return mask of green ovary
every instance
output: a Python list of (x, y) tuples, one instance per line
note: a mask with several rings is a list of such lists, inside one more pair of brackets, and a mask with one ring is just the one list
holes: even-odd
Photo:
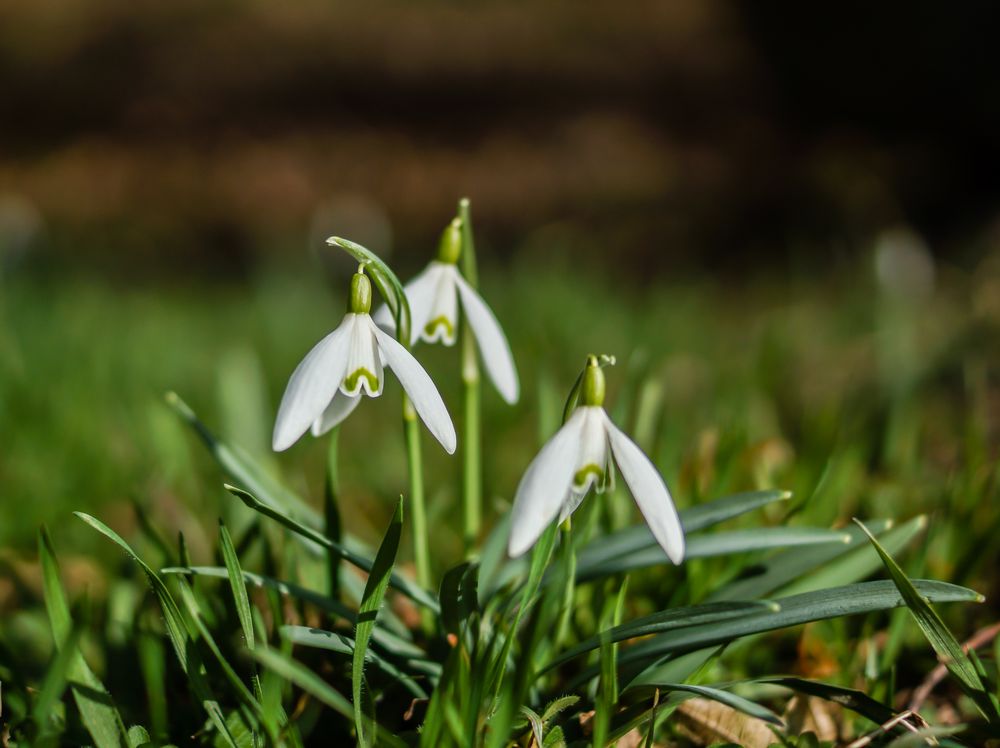
[(585, 485), (589, 476), (591, 475), (595, 476), (597, 482), (600, 483), (604, 476), (604, 472), (597, 464), (591, 463), (586, 465), (576, 472), (574, 478), (574, 486), (581, 487)]
[(356, 370), (346, 378), (344, 383), (345, 387), (348, 391), (354, 392), (358, 386), (359, 381), (362, 377), (367, 380), (369, 391), (373, 393), (378, 391), (378, 378), (371, 372), (362, 366)]
[(453, 324), (446, 317), (442, 315), (428, 322), (424, 327), (424, 331), (428, 336), (432, 336), (438, 327), (443, 327), (448, 338), (453, 338), (455, 333)]

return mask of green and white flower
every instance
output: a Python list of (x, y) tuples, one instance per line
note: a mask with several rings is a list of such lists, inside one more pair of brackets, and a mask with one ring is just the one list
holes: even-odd
[[(461, 249), (460, 223), (457, 219), (445, 231), (438, 257), (404, 287), (411, 313), (411, 346), (420, 340), (430, 343), (440, 342), (447, 346), (454, 345), (457, 338), (459, 301), (471, 329), (488, 374), (502, 398), (509, 404), (515, 404), (519, 397), (519, 381), (509, 343), (495, 315), (475, 289), (462, 276), (457, 266)], [(374, 315), (375, 322), (384, 330), (394, 331), (394, 322), (387, 306), (383, 305)]]
[(519, 556), (531, 548), (549, 524), (556, 518), (561, 522), (575, 511), (591, 488), (602, 494), (611, 481), (612, 457), (629, 488), (654, 537), (674, 564), (683, 561), (685, 543), (682, 526), (668, 490), (658, 471), (641, 449), (610, 420), (603, 407), (605, 378), (595, 357), (590, 357), (581, 385), (580, 404), (562, 427), (545, 445), (529, 466), (518, 487), (514, 501), (508, 551), (511, 557)]
[(377, 397), (382, 393), (386, 366), (393, 371), (409, 397), (417, 413), (448, 453), (454, 453), (456, 446), (456, 432), (447, 410), (433, 382), (419, 363), (398, 341), (375, 325), (369, 313), (371, 302), (371, 283), (362, 271), (353, 276), (348, 311), (339, 326), (312, 349), (292, 374), (280, 405), (273, 434), (273, 450), (280, 451), (290, 448), (310, 427), (314, 436), (322, 435), (343, 421), (360, 403), (362, 395)]

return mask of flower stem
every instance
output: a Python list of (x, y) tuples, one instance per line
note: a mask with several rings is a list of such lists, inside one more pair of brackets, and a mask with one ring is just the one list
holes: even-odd
[[(339, 486), (338, 452), (339, 434), (339, 427), (335, 427), (330, 431), (327, 461), (327, 469), (324, 496), (324, 507), (325, 535), (336, 543), (341, 543), (342, 527), (338, 504)], [(330, 549), (328, 553), (328, 577), (329, 593), (332, 598), (339, 598), (339, 573), (341, 557)]]
[[(410, 486), (410, 493), (414, 556), (418, 584), (425, 589), (432, 589), (432, 584), (428, 540), (426, 507), (424, 489), (419, 426), (416, 413), (409, 399), (404, 394), (403, 401), (403, 418)], [(430, 631), (433, 627), (433, 620), (428, 611), (420, 611), (425, 630)]]
[[(464, 394), (463, 455), (463, 537), (467, 555), (472, 555), (480, 535), (482, 506), (481, 411), (481, 381), (475, 341), (470, 327), (463, 313), (461, 328), (462, 362), (462, 378)], [(474, 289), (478, 286), (477, 269), (469, 200), (464, 197), (459, 203), (459, 216), (461, 220), (462, 244), (462, 272), (465, 279)]]

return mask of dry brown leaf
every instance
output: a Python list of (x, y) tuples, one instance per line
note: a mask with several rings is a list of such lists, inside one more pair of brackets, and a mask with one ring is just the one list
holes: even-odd
[(768, 723), (711, 700), (696, 698), (681, 703), (675, 713), (674, 726), (686, 737), (700, 745), (708, 745), (714, 742), (723, 741), (737, 744), (747, 748), (765, 748), (778, 742)]
[(812, 696), (795, 695), (789, 702), (783, 715), (789, 733), (798, 735), (807, 732), (813, 732), (822, 741), (832, 741), (836, 742), (842, 739), (839, 728), (843, 721), (842, 709), (837, 704)]

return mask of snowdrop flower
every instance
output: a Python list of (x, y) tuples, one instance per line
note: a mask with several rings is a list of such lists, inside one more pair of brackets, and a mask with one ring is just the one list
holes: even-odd
[(580, 404), (559, 431), (545, 445), (529, 466), (518, 487), (512, 512), (512, 522), (508, 551), (511, 558), (523, 554), (534, 544), (555, 517), (561, 522), (574, 512), (592, 486), (601, 494), (610, 482), (611, 458), (615, 461), (653, 535), (673, 563), (678, 564), (683, 560), (685, 542), (679, 518), (664, 482), (654, 465), (635, 443), (612, 423), (604, 409), (604, 376), (596, 357), (590, 356), (584, 373), (580, 394)]
[[(490, 378), (503, 399), (510, 404), (516, 403), (519, 396), (519, 382), (509, 344), (495, 316), (479, 294), (462, 276), (458, 269), (457, 264), (461, 251), (461, 220), (457, 218), (445, 230), (440, 246), (438, 258), (404, 287), (411, 311), (411, 345), (422, 339), (427, 343), (441, 342), (447, 346), (453, 345), (457, 339), (459, 299)], [(376, 323), (384, 329), (393, 331), (394, 323), (387, 306), (383, 305), (374, 316)]]
[(456, 432), (447, 410), (433, 382), (421, 366), (399, 342), (376, 326), (370, 316), (371, 284), (361, 267), (352, 279), (348, 311), (340, 325), (313, 348), (292, 374), (280, 405), (273, 434), (273, 449), (281, 452), (296, 442), (310, 427), (314, 436), (322, 435), (343, 421), (360, 403), (362, 394), (375, 398), (382, 394), (384, 366), (388, 366), (396, 375), (422, 420), (448, 453), (454, 453), (456, 446)]

